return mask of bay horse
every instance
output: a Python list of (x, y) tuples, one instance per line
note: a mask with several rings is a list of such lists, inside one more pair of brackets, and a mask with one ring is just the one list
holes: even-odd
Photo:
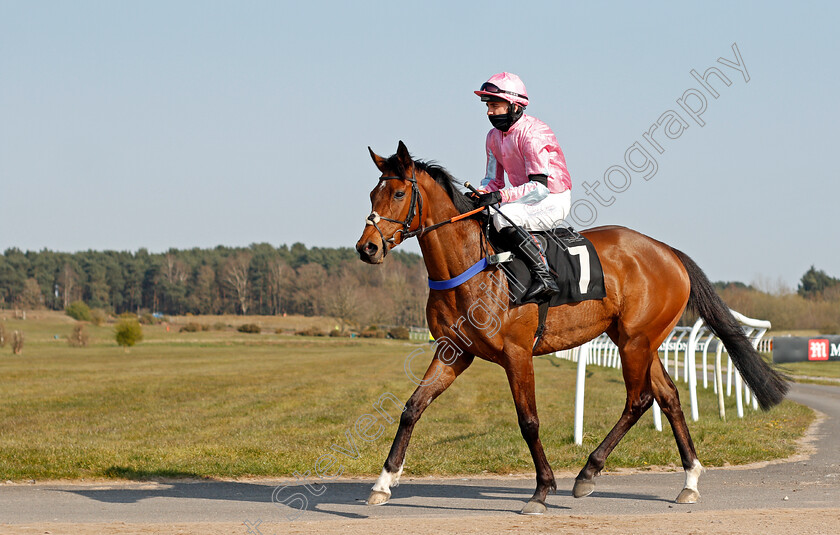
[[(784, 377), (763, 362), (701, 269), (685, 254), (661, 242), (622, 226), (602, 226), (582, 231), (598, 251), (604, 274), (607, 297), (549, 308), (543, 336), (533, 348), (538, 322), (538, 305), (509, 306), (506, 278), (496, 269), (486, 269), (456, 288), (430, 291), (426, 311), (429, 329), (436, 340), (447, 340), (438, 346), (423, 379), (406, 403), (393, 444), (367, 502), (373, 506), (388, 502), (402, 472), (406, 451), (414, 427), (424, 411), (478, 357), (500, 365), (506, 373), (516, 409), (521, 433), (529, 448), (536, 470), (536, 490), (521, 512), (525, 514), (544, 514), (547, 493), (556, 489), (555, 478), (540, 441), (532, 357), (578, 346), (606, 332), (619, 349), (627, 401), (618, 422), (590, 455), (575, 481), (572, 495), (578, 499), (594, 492), (594, 477), (600, 474), (611, 451), (655, 400), (671, 424), (686, 477), (684, 487), (676, 499), (676, 503), (695, 503), (699, 497), (697, 482), (702, 470), (681, 407), (677, 390), (658, 356), (658, 348), (680, 319), (686, 306), (694, 308), (723, 342), (741, 375), (764, 410), (782, 401), (789, 387)], [(463, 273), (488, 251), (482, 249), (482, 225), (475, 217), (458, 217), (474, 208), (471, 200), (454, 187), (451, 176), (440, 165), (414, 160), (401, 140), (396, 154), (384, 159), (368, 149), (382, 176), (370, 194), (372, 210), (356, 248), (363, 262), (381, 264), (388, 251), (413, 235), (418, 237), (429, 279), (440, 281), (451, 279)], [(487, 313), (496, 315), (500, 324), (492, 330), (478, 321), (465, 321), (471, 308), (480, 298)]]

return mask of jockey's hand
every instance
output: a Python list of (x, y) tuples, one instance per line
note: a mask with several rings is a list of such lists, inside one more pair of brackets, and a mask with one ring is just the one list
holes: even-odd
[(502, 199), (501, 193), (497, 191), (486, 193), (478, 195), (473, 195), (473, 199), (476, 207), (483, 207), (491, 205), (500, 203)]

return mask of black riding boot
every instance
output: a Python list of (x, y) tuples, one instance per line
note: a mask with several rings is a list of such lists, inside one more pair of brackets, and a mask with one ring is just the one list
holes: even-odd
[(520, 300), (524, 302), (532, 300), (547, 301), (561, 292), (556, 282), (548, 270), (539, 247), (534, 238), (529, 236), (527, 240), (520, 235), (515, 228), (505, 227), (499, 232), (512, 249), (519, 252), (521, 258), (529, 269), (531, 276), (531, 285)]

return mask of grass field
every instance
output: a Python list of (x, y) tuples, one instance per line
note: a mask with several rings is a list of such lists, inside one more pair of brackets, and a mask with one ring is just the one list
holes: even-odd
[(816, 377), (831, 378), (835, 379), (840, 378), (840, 361), (812, 361), (810, 362), (784, 363), (779, 365), (779, 369), (788, 374), (800, 376)]
[[(5, 319), (6, 330), (22, 329), (27, 335), (23, 355), (13, 356), (8, 345), (0, 350), (0, 478), (11, 480), (97, 477), (138, 478), (169, 476), (286, 476), (315, 469), (316, 460), (333, 451), (344, 475), (378, 475), (397, 425), (387, 423), (372, 406), (384, 393), (405, 400), (414, 389), (404, 370), (405, 356), (424, 345), (388, 340), (312, 338), (272, 333), (250, 335), (228, 330), (178, 334), (178, 328), (145, 327), (146, 340), (126, 354), (112, 340), (111, 326), (88, 327), (94, 339), (88, 348), (70, 348), (64, 339), (75, 322), (56, 314), (30, 315), (26, 321)], [(405, 468), (412, 475), (528, 472), (534, 469), (520, 432), (503, 370), (479, 359), (426, 412), (414, 431)], [(616, 421), (624, 404), (623, 381), (619, 371), (593, 367), (588, 371), (584, 445), (572, 444), (575, 365), (550, 356), (535, 359), (542, 442), (555, 470), (578, 469)], [(729, 422), (718, 421), (715, 398), (709, 389), (700, 393), (701, 421), (688, 423), (702, 463), (708, 467), (787, 457), (813, 418), (811, 410), (787, 401), (767, 414), (748, 410), (744, 420), (735, 419), (734, 400), (727, 398)], [(607, 468), (680, 464), (671, 431), (656, 432), (648, 413), (608, 459)], [(412, 372), (421, 376), (429, 359), (422, 355), (413, 360)], [(359, 428), (356, 424), (365, 413), (373, 415), (373, 425)], [(253, 320), (231, 318), (220, 321), (233, 326)], [(680, 392), (688, 413), (687, 391)]]

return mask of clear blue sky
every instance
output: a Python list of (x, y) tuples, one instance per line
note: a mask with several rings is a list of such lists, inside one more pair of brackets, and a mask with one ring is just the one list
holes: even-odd
[[(402, 138), (416, 157), (438, 160), (458, 178), (479, 181), (484, 171), (484, 137), (490, 126), (473, 91), (493, 73), (505, 70), (521, 75), (532, 99), (528, 112), (551, 125), (565, 151), (577, 199), (588, 199), (581, 184), (599, 182), (610, 165), (623, 164), (624, 152), (667, 110), (683, 111), (675, 102), (688, 89), (701, 86), (688, 72), (718, 66), (733, 83), (711, 82), (721, 96), (708, 99), (703, 128), (691, 120), (680, 138), (663, 142), (656, 175), (646, 181), (638, 173), (610, 207), (598, 206), (597, 224), (621, 224), (641, 231), (688, 252), (714, 280), (782, 280), (792, 286), (811, 264), (840, 277), (840, 185), (836, 155), (840, 120), (837, 3), (722, 2), (685, 5), (672, 2), (385, 2), (0, 2), (0, 247), (70, 251), (89, 249), (137, 250), (302, 242), (309, 246), (354, 246), (370, 208), (368, 194), (378, 176), (365, 147), (388, 155)], [(716, 59), (735, 59), (732, 44), (736, 42), (751, 80)]]

